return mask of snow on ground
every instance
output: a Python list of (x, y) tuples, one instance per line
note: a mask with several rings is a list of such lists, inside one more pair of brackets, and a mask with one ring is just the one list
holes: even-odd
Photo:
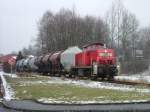
[(125, 91), (130, 91), (145, 92), (150, 92), (150, 89), (140, 89), (130, 85), (116, 84), (114, 83), (102, 82), (87, 80), (75, 80), (67, 79), (67, 78), (63, 80), (60, 78), (56, 77), (52, 77), (49, 81), (41, 81), (43, 80), (39, 81), (21, 81), (20, 86), (24, 86), (34, 84), (70, 84), (83, 87), (97, 88), (106, 89), (116, 90)]
[(4, 72), (0, 72), (0, 76), (1, 78), (4, 91), (4, 99), (10, 101), (8, 100), (14, 99), (14, 92), (11, 87), (6, 81), (5, 77), (4, 76), (5, 73)]
[(120, 84), (110, 83), (105, 82), (101, 82), (86, 80), (80, 80), (76, 81), (74, 80), (72, 81), (68, 79), (69, 84), (68, 82), (69, 85), (70, 83), (76, 85), (84, 87), (96, 88), (107, 89), (117, 90), (124, 91), (131, 91), (146, 92), (150, 92), (150, 89), (139, 89), (133, 86)]
[[(119, 84), (104, 82), (100, 82), (88, 80), (74, 80), (66, 78), (63, 80), (59, 77), (50, 77), (48, 81), (43, 79), (44, 80), (34, 81), (21, 81), (19, 86), (24, 86), (34, 84), (46, 84), (44, 85), (51, 84), (69, 84), (77, 86), (85, 87), (90, 88), (88, 87), (92, 88), (109, 89), (113, 90), (126, 91), (130, 91), (145, 92), (149, 92), (150, 94), (150, 89), (146, 88), (142, 89), (143, 88), (138, 88), (134, 86), (128, 85)], [(8, 83), (7, 83), (5, 78), (4, 75), (11, 76), (9, 77), (16, 78), (20, 78), (15, 74), (10, 74), (2, 72), (0, 72), (0, 75), (3, 82), (3, 85), (5, 92), (4, 98), (7, 100), (15, 99), (14, 98), (14, 93), (12, 89)], [(120, 78), (125, 77), (131, 80), (140, 80), (142, 75), (145, 79), (149, 80), (150, 76), (146, 75), (150, 72), (148, 71), (145, 72), (141, 74), (143, 75), (138, 74), (133, 76), (117, 76), (114, 78)], [(92, 101), (87, 101), (89, 102), (82, 101), (78, 102), (78, 101), (72, 103), (108, 103), (115, 103), (112, 101), (103, 101), (99, 102), (99, 101), (94, 100)], [(46, 99), (42, 98), (38, 100), (47, 103), (61, 103), (60, 101), (53, 99)], [(125, 102), (138, 102), (134, 100), (132, 101), (122, 101)], [(137, 100), (140, 102), (142, 102), (142, 100)], [(118, 103), (121, 103), (121, 101), (118, 101)], [(67, 102), (62, 102), (62, 103), (69, 103)], [(143, 103), (145, 101), (144, 99)], [(115, 102), (117, 103), (116, 100)], [(145, 78), (146, 77), (148, 78)]]
[(116, 76), (115, 78), (116, 80), (120, 80), (133, 81), (143, 82), (146, 83), (150, 83), (150, 66), (149, 69), (147, 71), (137, 74), (132, 75), (134, 74), (123, 74), (120, 76)]
[(11, 77), (14, 78), (18, 77), (16, 74), (12, 73), (3, 73), (3, 74)]
[(39, 102), (46, 103), (57, 103), (57, 104), (61, 103), (72, 104), (72, 103), (77, 104), (86, 104), (99, 103), (125, 103), (138, 102), (146, 102), (149, 100), (126, 100), (120, 101), (106, 100), (99, 101), (95, 100), (87, 101), (72, 101), (74, 100), (70, 101), (64, 101), (56, 99), (44, 98), (38, 99)]

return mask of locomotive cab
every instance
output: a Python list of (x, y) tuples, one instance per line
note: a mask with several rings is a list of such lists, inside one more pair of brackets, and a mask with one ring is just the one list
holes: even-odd
[(83, 47), (83, 52), (77, 54), (76, 57), (76, 65), (78, 68), (79, 71), (79, 68), (81, 72), (81, 68), (83, 70), (84, 74), (87, 74), (87, 70), (89, 74), (90, 71), (90, 75), (95, 77), (97, 77), (95, 78), (100, 77), (104, 79), (106, 77), (110, 79), (111, 78), (117, 74), (116, 59), (115, 54), (113, 49), (110, 49), (106, 48), (104, 44), (98, 43), (92, 43), (94, 44), (87, 45)]

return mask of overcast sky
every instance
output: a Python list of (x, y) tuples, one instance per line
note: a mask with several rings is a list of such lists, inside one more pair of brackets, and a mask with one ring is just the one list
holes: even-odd
[[(74, 6), (77, 12), (77, 13), (84, 16), (86, 14), (99, 17), (104, 17), (105, 14), (111, 5), (113, 0), (0, 0), (0, 53), (2, 53), (6, 54), (11, 52), (12, 51), (16, 51), (20, 50), (24, 47), (26, 47), (31, 43), (33, 43), (35, 38), (36, 38), (37, 32), (37, 23), (42, 16), (45, 11), (50, 10), (56, 12), (60, 10), (60, 8), (67, 8), (72, 9)], [(150, 12), (149, 14), (150, 8), (150, 0), (122, 0), (126, 8), (131, 12), (135, 14), (138, 19), (140, 23), (140, 27), (146, 26), (150, 24)]]

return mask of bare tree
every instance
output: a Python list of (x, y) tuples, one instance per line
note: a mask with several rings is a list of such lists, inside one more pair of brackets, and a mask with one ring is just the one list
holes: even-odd
[(135, 46), (135, 41), (137, 36), (135, 36), (137, 31), (138, 26), (138, 22), (134, 14), (131, 13), (126, 9), (121, 1), (122, 0), (118, 0), (113, 2), (111, 7), (109, 11), (107, 13), (106, 18), (106, 22), (109, 27), (109, 36), (111, 40), (111, 44), (110, 42), (111, 47), (116, 48), (118, 56), (119, 55), (123, 55), (124, 58), (129, 58), (128, 55), (131, 49), (130, 45), (131, 47), (132, 45), (132, 51)]
[(131, 59), (129, 56), (129, 54), (132, 54), (132, 56), (135, 55), (135, 48), (137, 37), (138, 39), (137, 32), (138, 26), (138, 22), (134, 14), (132, 14), (127, 11), (125, 12), (124, 12), (122, 20), (121, 29), (120, 27), (121, 35), (121, 41), (122, 49), (122, 53), (125, 59)]
[(107, 13), (106, 16), (106, 22), (109, 27), (109, 33), (111, 40), (111, 47), (115, 47), (115, 43), (117, 43), (117, 47), (119, 48), (120, 47), (119, 45), (121, 36), (120, 32), (121, 32), (120, 30), (122, 22), (123, 14), (125, 12), (125, 8), (121, 1), (122, 0), (116, 0), (118, 1), (114, 1), (111, 6), (111, 7)]
[(149, 51), (150, 47), (150, 26), (146, 26), (148, 27), (141, 28), (138, 33), (139, 35), (139, 44), (138, 45), (140, 48), (141, 49), (144, 51), (144, 57), (149, 59), (150, 57), (150, 49)]

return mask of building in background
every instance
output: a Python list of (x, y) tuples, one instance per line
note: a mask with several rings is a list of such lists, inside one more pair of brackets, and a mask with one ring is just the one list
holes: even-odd
[(15, 55), (7, 54), (9, 55), (0, 56), (0, 70), (4, 70), (3, 71), (8, 73), (16, 71), (15, 70), (16, 56)]

